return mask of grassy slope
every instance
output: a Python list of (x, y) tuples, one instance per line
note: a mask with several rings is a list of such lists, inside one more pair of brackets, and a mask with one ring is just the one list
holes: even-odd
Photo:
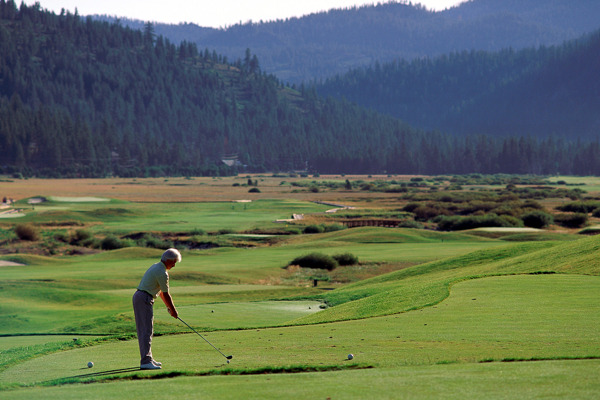
[(526, 243), (497, 248), (483, 250), (457, 257), (421, 265), (364, 281), (339, 289), (327, 296), (329, 302), (338, 305), (321, 313), (302, 318), (296, 323), (317, 323), (385, 315), (420, 308), (438, 303), (448, 296), (450, 286), (459, 281), (475, 277), (543, 272), (549, 272), (596, 275), (600, 274), (600, 262), (597, 257), (600, 241), (597, 236), (567, 243), (541, 242)]
[[(422, 310), (427, 314), (413, 313), (332, 324), (238, 332), (222, 332), (210, 338), (233, 353), (241, 355), (243, 368), (255, 368), (266, 365), (288, 365), (296, 363), (307, 365), (339, 364), (343, 354), (351, 351), (370, 355), (365, 360), (371, 365), (394, 368), (404, 365), (454, 361), (470, 361), (522, 357), (576, 357), (597, 356), (590, 350), (598, 348), (596, 329), (600, 321), (589, 317), (600, 313), (589, 311), (597, 303), (594, 298), (599, 289), (597, 279), (590, 281), (584, 275), (599, 275), (600, 267), (597, 257), (600, 241), (596, 236), (571, 242), (544, 242), (526, 243), (497, 247), (497, 242), (489, 248), (417, 266), (347, 286), (330, 293), (330, 301), (339, 303), (337, 307), (293, 321), (299, 324), (310, 324), (391, 314), (437, 304), (448, 296), (452, 285), (476, 277), (535, 273), (552, 271), (562, 275), (532, 276), (528, 279), (519, 278), (507, 287), (498, 281), (482, 285), (477, 294), (457, 292), (462, 300), (453, 306), (455, 311), (433, 307)], [(80, 359), (105, 357), (110, 364), (111, 358), (135, 357), (135, 342), (124, 342), (89, 348), (90, 354), (64, 353), (51, 356), (58, 363), (66, 362), (70, 368)], [(191, 345), (196, 338), (189, 336), (184, 340), (177, 336), (162, 337), (166, 360), (172, 363), (183, 362), (182, 369), (194, 371), (214, 367), (214, 358), (210, 348), (200, 350), (209, 363), (200, 365), (195, 357), (186, 361), (177, 355), (183, 341)], [(519, 315), (523, 305), (538, 301), (545, 292), (549, 295), (527, 323), (515, 325), (504, 331), (501, 314)], [(125, 266), (124, 257), (136, 255), (136, 248), (96, 255), (94, 261), (108, 265), (116, 273)], [(487, 293), (495, 293), (488, 300), (495, 302), (493, 307), (483, 308), (476, 318), (464, 311), (457, 311), (472, 297), (485, 298)], [(553, 289), (536, 292), (526, 282), (540, 282), (546, 278), (559, 283)], [(319, 238), (342, 242), (346, 247), (348, 231)], [(526, 297), (508, 302), (511, 287), (521, 288)], [(424, 326), (445, 320), (446, 327), (429, 332)], [(385, 358), (392, 350), (400, 359), (391, 363)], [(441, 245), (441, 239), (428, 244), (430, 252)], [(354, 246), (365, 246), (365, 238), (373, 235), (355, 239)], [(453, 338), (447, 335), (451, 326), (460, 327)], [(565, 281), (567, 274), (583, 275), (572, 281)], [(469, 318), (448, 321), (446, 317), (458, 315)], [(375, 241), (389, 243), (394, 241), (388, 236)], [(493, 327), (495, 322), (497, 329), (483, 331), (477, 327)], [(324, 343), (329, 338), (335, 338), (331, 345)], [(404, 336), (409, 340), (396, 342)], [(31, 372), (37, 369), (25, 365)], [(296, 245), (301, 248), (307, 243), (300, 243)], [(551, 324), (544, 327), (542, 320)], [(39, 362), (49, 361), (45, 356)], [(15, 382), (12, 378), (3, 382)], [(573, 303), (579, 298), (580, 304)]]
[[(3, 288), (4, 301), (0, 306), (0, 316), (3, 321), (0, 333), (58, 333), (63, 332), (118, 333), (120, 329), (128, 332), (132, 331), (132, 322), (118, 315), (130, 311), (130, 297), (145, 269), (159, 258), (162, 251), (154, 249), (128, 248), (91, 255), (58, 259), (34, 256), (10, 256), (11, 260), (28, 264), (22, 267), (4, 268), (1, 271), (5, 280)], [(349, 252), (356, 254), (362, 261), (414, 264), (466, 253), (478, 248), (502, 245), (502, 242), (470, 237), (466, 235), (432, 233), (412, 230), (398, 231), (380, 228), (365, 228), (324, 234), (293, 237), (277, 246), (252, 249), (226, 248), (184, 253), (184, 260), (171, 272), (174, 294), (180, 288), (194, 286), (204, 287), (208, 284), (255, 284), (262, 281), (273, 283), (286, 271), (281, 268), (298, 255), (316, 249), (330, 254)], [(318, 293), (322, 296), (321, 291), (299, 287), (271, 287), (269, 291), (243, 290), (233, 289), (226, 293), (209, 292), (202, 290), (195, 293), (183, 291), (176, 299), (178, 305), (190, 305), (214, 302), (242, 302), (287, 298)], [(230, 324), (220, 328), (232, 328)]]

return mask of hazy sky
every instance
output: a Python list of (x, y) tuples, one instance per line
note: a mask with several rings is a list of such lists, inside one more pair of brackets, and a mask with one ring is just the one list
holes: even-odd
[[(190, 22), (205, 27), (224, 27), (251, 20), (255, 22), (272, 20), (304, 15), (334, 8), (341, 8), (369, 4), (384, 3), (388, 1), (340, 0), (171, 0), (166, 1), (162, 0), (38, 0), (42, 8), (59, 14), (63, 8), (72, 12), (76, 9), (80, 15), (102, 14), (146, 21), (170, 23)], [(466, 0), (412, 0), (413, 4), (419, 3), (433, 10), (441, 10), (458, 4)], [(28, 5), (35, 4), (35, 0), (25, 0)], [(15, 3), (20, 4), (20, 0)]]

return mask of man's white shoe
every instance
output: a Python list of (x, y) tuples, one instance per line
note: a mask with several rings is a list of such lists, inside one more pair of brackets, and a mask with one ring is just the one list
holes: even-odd
[(161, 366), (162, 364), (162, 363), (155, 360), (150, 361), (154, 364), (158, 366)]
[(150, 363), (142, 364), (140, 365), (140, 369), (143, 370), (150, 370), (161, 369), (161, 366), (155, 364), (151, 362)]

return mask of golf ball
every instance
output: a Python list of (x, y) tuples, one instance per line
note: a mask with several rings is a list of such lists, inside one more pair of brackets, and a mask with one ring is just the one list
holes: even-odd
[(353, 354), (348, 354), (347, 358), (349, 359), (347, 360), (351, 360), (355, 357), (354, 356)]
[(230, 360), (227, 360), (227, 364), (231, 363), (230, 362)]
[(91, 362), (88, 362), (87, 366), (89, 367), (87, 368), (92, 368), (94, 365), (94, 363), (90, 361)]

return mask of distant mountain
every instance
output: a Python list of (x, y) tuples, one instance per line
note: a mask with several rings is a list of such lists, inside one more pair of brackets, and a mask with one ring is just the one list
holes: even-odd
[[(264, 70), (277, 76), (285, 82), (298, 83), (324, 78), (360, 66), (400, 59), (412, 59), (426, 56), (430, 57), (455, 52), (475, 50), (496, 51), (506, 48), (519, 49), (534, 46), (559, 44), (600, 28), (600, 0), (472, 0), (448, 10), (435, 13), (421, 6), (392, 1), (383, 4), (332, 10), (302, 17), (270, 22), (257, 22), (238, 24), (222, 29), (207, 29), (191, 24), (171, 25), (155, 24), (156, 32), (177, 43), (182, 40), (196, 43), (200, 49), (215, 50), (231, 59), (242, 58), (247, 48), (257, 55)], [(144, 22), (121, 20), (124, 25), (141, 28)]]
[[(312, 86), (291, 87), (261, 71), (259, 59), (248, 50), (241, 59), (231, 62), (215, 51), (200, 51), (194, 43), (184, 41), (176, 45), (156, 33), (151, 23), (138, 30), (69, 13), (58, 15), (42, 10), (39, 4), (17, 6), (14, 0), (0, 0), (0, 174), (50, 177), (212, 175), (252, 172), (432, 174), (474, 173), (600, 174), (600, 145), (598, 141), (559, 141), (515, 135), (500, 137), (489, 135), (458, 136), (415, 129), (396, 118), (331, 97), (320, 97)], [(453, 63), (458, 68), (484, 67), (480, 77), (473, 85), (482, 83), (495, 55), (483, 55), (478, 64), (466, 56), (463, 63)], [(567, 69), (567, 74), (590, 73), (583, 63), (588, 47), (582, 47), (579, 53), (570, 51), (575, 67)], [(555, 55), (557, 69), (549, 68), (546, 73), (549, 78), (566, 66), (558, 51)], [(497, 80), (498, 89), (522, 95), (538, 86), (524, 87), (521, 93)], [(505, 65), (507, 79), (517, 82), (528, 71), (513, 72)], [(544, 70), (539, 69), (528, 82), (538, 78), (545, 82)], [(437, 84), (430, 92), (444, 93), (444, 87)], [(466, 87), (464, 99), (476, 88)], [(474, 104), (460, 102), (466, 109)], [(547, 56), (545, 65), (553, 65)], [(469, 72), (477, 77), (478, 69)], [(523, 61), (520, 54), (513, 59)]]
[(574, 41), (557, 46), (524, 49), (519, 51), (505, 50), (498, 52), (460, 52), (438, 57), (381, 64), (366, 68), (359, 68), (329, 79), (316, 87), (321, 95), (347, 99), (359, 105), (392, 115), (422, 129), (434, 129), (449, 133), (465, 135), (481, 134), (497, 136), (526, 135), (537, 137), (557, 137), (590, 140), (600, 136), (600, 82), (598, 75), (600, 68), (600, 30)]

